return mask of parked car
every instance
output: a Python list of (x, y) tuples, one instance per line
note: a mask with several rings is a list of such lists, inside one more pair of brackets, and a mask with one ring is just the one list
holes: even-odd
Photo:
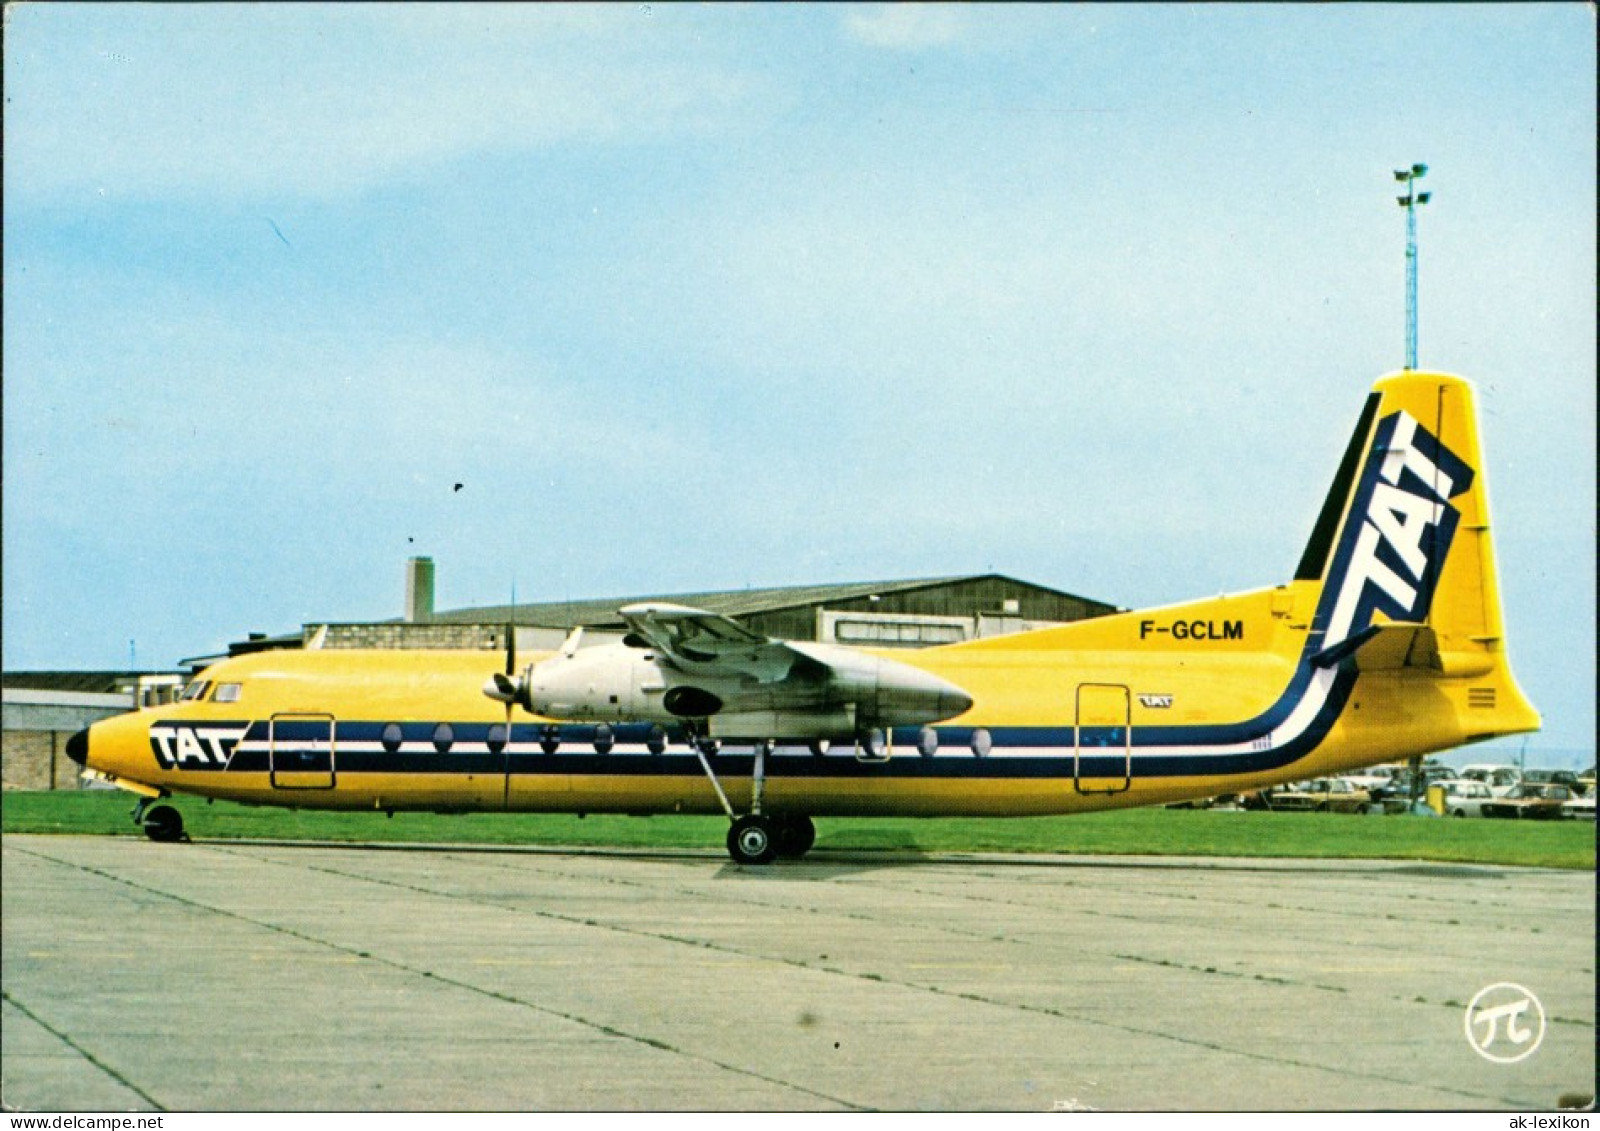
[(1273, 810), (1367, 813), (1372, 800), (1367, 790), (1359, 788), (1344, 778), (1314, 779), (1274, 793), (1269, 804)]
[(1503, 796), (1521, 782), (1521, 772), (1516, 766), (1489, 764), (1477, 764), (1465, 767), (1459, 774), (1460, 778), (1485, 782), (1497, 796)]
[(1554, 819), (1562, 816), (1564, 803), (1576, 797), (1574, 791), (1563, 785), (1525, 783), (1516, 787), (1504, 797), (1494, 799), (1482, 805), (1481, 810), (1485, 817), (1531, 819)]
[[(1408, 770), (1397, 774), (1391, 787), (1379, 793), (1376, 798), (1382, 805), (1385, 812), (1395, 813), (1406, 811), (1413, 799), (1413, 776)], [(1415, 787), (1415, 799), (1420, 804), (1426, 802), (1429, 787), (1442, 786), (1447, 790), (1464, 780), (1455, 776), (1452, 770), (1442, 767), (1427, 767)]]
[(1524, 771), (1523, 782), (1545, 785), (1563, 785), (1579, 795), (1586, 791), (1579, 781), (1576, 773), (1565, 770), (1531, 769)]
[(1570, 819), (1586, 819), (1591, 821), (1596, 819), (1596, 799), (1592, 792), (1585, 795), (1577, 795), (1564, 802), (1562, 808), (1562, 817)]
[(1482, 781), (1461, 779), (1453, 783), (1446, 791), (1444, 799), (1444, 815), (1456, 817), (1482, 816), (1482, 805), (1495, 799), (1490, 786)]
[(1579, 784), (1583, 789), (1585, 796), (1593, 797), (1596, 792), (1596, 767), (1593, 765), (1585, 770), (1579, 772), (1577, 776)]
[(1355, 773), (1341, 775), (1345, 780), (1349, 781), (1358, 788), (1367, 790), (1374, 796), (1391, 785), (1398, 771), (1398, 767), (1387, 765), (1371, 766)]

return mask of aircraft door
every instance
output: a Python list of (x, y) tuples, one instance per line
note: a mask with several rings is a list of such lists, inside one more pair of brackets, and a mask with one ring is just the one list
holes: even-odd
[(1077, 686), (1074, 760), (1074, 788), (1079, 793), (1115, 793), (1127, 790), (1131, 784), (1131, 695), (1126, 685), (1086, 684)]
[(279, 789), (333, 789), (335, 782), (335, 723), (333, 715), (318, 713), (286, 713), (273, 715), (269, 721), (269, 775), (272, 787)]

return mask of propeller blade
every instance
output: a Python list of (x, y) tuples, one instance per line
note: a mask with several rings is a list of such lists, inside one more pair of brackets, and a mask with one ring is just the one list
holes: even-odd
[(509, 675), (495, 672), (483, 687), (483, 693), (490, 698), (510, 705), (516, 700), (518, 689), (516, 681)]
[(513, 678), (516, 668), (516, 646), (515, 623), (509, 620), (506, 624), (506, 665), (503, 677), (495, 679), (496, 698), (504, 697), (507, 732), (509, 737), (513, 708), (519, 688)]

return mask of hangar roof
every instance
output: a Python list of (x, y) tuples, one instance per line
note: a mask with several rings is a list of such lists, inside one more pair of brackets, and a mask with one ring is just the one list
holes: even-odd
[(141, 677), (162, 675), (166, 673), (148, 671), (25, 671), (0, 673), (0, 684), (9, 690), (20, 690), (101, 694), (125, 693), (131, 686), (137, 685)]
[(734, 617), (817, 605), (938, 588), (984, 579), (1004, 580), (1018, 587), (1073, 597), (1045, 587), (995, 574), (983, 574), (931, 578), (748, 589), (684, 594), (656, 594), (632, 597), (479, 607), (434, 612), (430, 623), (511, 623), (549, 627), (623, 627), (616, 610), (629, 604), (652, 601), (672, 602)]
[[(324, 646), (309, 643), (315, 632), (340, 627), (344, 646), (373, 647), (477, 647), (430, 632), (455, 626), (485, 628), (513, 623), (524, 628), (566, 632), (577, 626), (606, 631), (626, 628), (617, 610), (630, 604), (655, 601), (687, 605), (754, 623), (758, 630), (791, 639), (785, 633), (809, 632), (809, 611), (826, 607), (840, 612), (855, 603), (882, 600), (884, 612), (972, 616), (973, 602), (997, 599), (995, 612), (1014, 595), (1023, 598), (1025, 615), (1036, 621), (1053, 622), (1113, 612), (1117, 607), (997, 573), (941, 577), (634, 596), (436, 610), (425, 620), (410, 622), (402, 618), (345, 623), (315, 622), (302, 626), (302, 632), (275, 636), (259, 633), (229, 645), (228, 655), (274, 649)], [(190, 668), (201, 666), (220, 657), (204, 656), (182, 661)], [(405, 637), (384, 638), (384, 630), (407, 630)], [(792, 623), (798, 615), (806, 624)]]

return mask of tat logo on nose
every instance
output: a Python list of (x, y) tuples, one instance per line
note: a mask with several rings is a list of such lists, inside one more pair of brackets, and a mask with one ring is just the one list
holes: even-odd
[(234, 750), (248, 728), (243, 726), (166, 724), (151, 725), (149, 736), (151, 749), (159, 766), (164, 769), (202, 770), (224, 770)]

